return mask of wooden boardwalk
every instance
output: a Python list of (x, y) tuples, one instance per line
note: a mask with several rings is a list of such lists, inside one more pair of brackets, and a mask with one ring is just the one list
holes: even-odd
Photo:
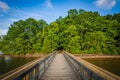
[(53, 61), (45, 72), (41, 78), (41, 80), (77, 80), (73, 71), (67, 62), (63, 54), (57, 54), (54, 59)]

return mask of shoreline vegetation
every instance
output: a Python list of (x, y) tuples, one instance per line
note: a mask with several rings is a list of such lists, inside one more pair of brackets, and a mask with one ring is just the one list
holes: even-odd
[(25, 20), (20, 20), (11, 24), (7, 33), (7, 35), (0, 36), (0, 51), (4, 53), (5, 54), (9, 53), (10, 54), (19, 55), (23, 55), (37, 53), (47, 53), (47, 54), (56, 50), (64, 50), (71, 53), (80, 54), (84, 53), (85, 54), (102, 54), (115, 55), (120, 54), (120, 13), (113, 14), (101, 15), (96, 11), (94, 12), (90, 11), (86, 11), (82, 9), (76, 10), (78, 9), (70, 9), (68, 12), (67, 16), (64, 17), (60, 16), (59, 18), (52, 22), (48, 24), (47, 22), (42, 19), (38, 20), (32, 19), (34, 18), (29, 18)]
[[(120, 58), (120, 55), (118, 54), (114, 55), (113, 53), (112, 55), (106, 54), (73, 54), (74, 56), (82, 58)], [(0, 57), (8, 57), (6, 56), (13, 57), (36, 57), (41, 58), (42, 56), (42, 58), (46, 56), (48, 54), (42, 53), (44, 54), (39, 53), (41, 54), (38, 53), (36, 54), (32, 54), (20, 55), (8, 54), (4, 54), (0, 55)]]
[(116, 58), (120, 59), (120, 55), (94, 55), (96, 54), (92, 55), (86, 55), (82, 54), (84, 55), (75, 54), (75, 56), (82, 58)]
[(35, 57), (42, 58), (46, 56), (48, 54), (32, 54), (20, 55), (8, 54), (1, 54), (0, 57)]

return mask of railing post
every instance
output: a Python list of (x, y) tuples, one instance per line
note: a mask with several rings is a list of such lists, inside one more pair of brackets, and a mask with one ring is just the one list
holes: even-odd
[[(97, 77), (95, 77), (96, 75), (95, 73), (93, 74), (93, 72), (92, 72), (88, 69), (84, 65), (80, 64), (78, 61), (75, 60), (74, 58), (73, 58), (69, 55), (65, 53), (64, 55), (66, 59), (70, 65), (75, 73), (75, 74), (78, 80), (104, 80), (104, 78), (99, 78), (99, 79), (97, 79)], [(89, 75), (89, 72), (91, 72)], [(91, 73), (92, 73), (92, 74)], [(95, 76), (94, 75), (95, 75)], [(95, 77), (95, 78), (94, 77)]]
[(82, 59), (76, 57), (71, 54), (70, 54), (66, 52), (65, 51), (64, 55), (66, 59), (72, 68), (76, 75), (78, 79), (79, 80), (120, 80), (120, 77), (113, 74), (103, 69), (101, 69), (101, 68), (94, 65)]
[(40, 79), (42, 75), (53, 60), (53, 59), (55, 56), (55, 52), (51, 54), (50, 54), (44, 58), (42, 59), (38, 59), (33, 61), (28, 64), (28, 63), (12, 71), (8, 73), (7, 73), (5, 77), (0, 77), (0, 80), (39, 80)]

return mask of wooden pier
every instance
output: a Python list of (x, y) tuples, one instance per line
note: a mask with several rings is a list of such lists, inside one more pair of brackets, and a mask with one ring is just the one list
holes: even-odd
[(77, 80), (75, 75), (71, 67), (70, 67), (63, 54), (56, 54), (56, 55), (53, 61), (45, 72), (41, 78), (41, 80)]
[(46, 56), (45, 58), (41, 59), (42, 58), (33, 61), (11, 71), (1, 76), (0, 75), (0, 80), (120, 80), (120, 77), (103, 69), (88, 62), (67, 52), (60, 52), (56, 51)]

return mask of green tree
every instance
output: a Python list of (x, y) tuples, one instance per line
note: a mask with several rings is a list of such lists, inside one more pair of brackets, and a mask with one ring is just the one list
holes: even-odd
[(102, 54), (120, 54), (120, 13), (111, 15), (112, 14), (104, 15), (106, 16), (101, 16), (98, 12), (86, 11), (82, 9), (76, 10), (78, 9), (71, 9), (68, 11), (68, 15), (65, 17), (60, 16), (56, 21), (52, 22), (49, 24), (45, 23), (47, 22), (41, 19), (40, 21), (39, 19), (38, 21), (32, 18), (29, 18), (25, 20), (20, 20), (16, 22), (13, 23), (9, 28), (7, 35), (0, 37), (0, 51), (1, 51), (5, 54), (26, 54), (41, 53), (41, 52), (45, 53), (49, 53), (55, 50), (64, 50), (68, 51), (72, 53), (83, 53), (87, 54), (91, 53)]

